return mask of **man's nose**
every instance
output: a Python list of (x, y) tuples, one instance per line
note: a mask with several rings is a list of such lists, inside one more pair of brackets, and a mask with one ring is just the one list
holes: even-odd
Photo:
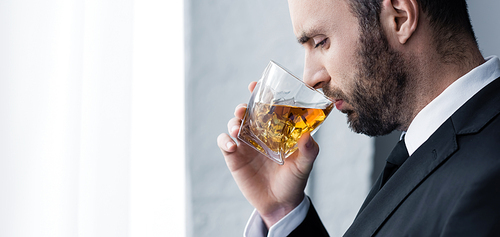
[(303, 79), (304, 82), (315, 89), (319, 89), (326, 85), (330, 79), (330, 77), (326, 69), (320, 59), (311, 54), (307, 53), (306, 52), (305, 61)]

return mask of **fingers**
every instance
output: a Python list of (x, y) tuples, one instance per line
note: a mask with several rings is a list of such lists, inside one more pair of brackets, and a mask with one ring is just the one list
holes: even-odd
[(228, 131), (230, 136), (235, 137), (237, 136), (241, 125), (241, 119), (236, 118), (232, 118), (234, 119), (229, 120), (228, 125), (227, 123)]
[(227, 134), (223, 133), (224, 134), (220, 134), (217, 139), (217, 143), (222, 152), (226, 155), (235, 151), (236, 151), (236, 144), (232, 138)]
[(248, 90), (252, 93), (255, 88), (255, 87), (257, 83), (257, 82), (254, 81), (250, 83), (248, 87)]
[(235, 109), (235, 110), (234, 114), (236, 118), (243, 119), (245, 112), (246, 112), (247, 104), (239, 104)]
[[(218, 146), (225, 155), (236, 151), (237, 147), (236, 142), (230, 137), (237, 137), (241, 124), (243, 118), (246, 112), (247, 104), (239, 104), (235, 109), (234, 113), (235, 117), (230, 120), (227, 125), (229, 135), (224, 133), (219, 135), (217, 139)], [(248, 87), (249, 91), (253, 92), (257, 83), (258, 82), (251, 82)]]
[(303, 173), (308, 175), (308, 173), (312, 167), (313, 164), (316, 158), (319, 153), (319, 147), (310, 134), (311, 133), (306, 133), (301, 136), (301, 137), (298, 142), (299, 152), (300, 152), (300, 156), (298, 156), (297, 163), (299, 164), (299, 168)]

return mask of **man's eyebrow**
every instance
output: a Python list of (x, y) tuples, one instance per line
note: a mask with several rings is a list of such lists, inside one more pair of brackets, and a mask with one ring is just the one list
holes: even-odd
[(298, 43), (301, 44), (305, 44), (306, 42), (310, 40), (310, 37), (305, 34), (307, 33), (303, 32), (300, 38), (297, 39)]
[(310, 40), (315, 35), (319, 34), (320, 30), (316, 28), (314, 28), (307, 30), (303, 31), (301, 35), (297, 40), (299, 44), (304, 44)]

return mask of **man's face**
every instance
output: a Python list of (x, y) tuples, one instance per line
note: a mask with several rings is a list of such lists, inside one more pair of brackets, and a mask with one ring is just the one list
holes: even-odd
[(305, 49), (305, 59), (304, 82), (316, 88), (322, 88), (326, 95), (335, 100), (337, 109), (347, 114), (350, 127), (356, 132), (374, 136), (387, 134), (400, 127), (408, 108), (402, 103), (407, 87), (408, 75), (403, 57), (396, 52), (390, 47), (382, 30), (378, 26), (360, 28), (358, 20), (354, 15), (347, 0), (289, 0), (290, 13), (295, 34)]

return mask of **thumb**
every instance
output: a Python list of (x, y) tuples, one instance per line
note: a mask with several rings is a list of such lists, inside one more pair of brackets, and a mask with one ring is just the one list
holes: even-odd
[(300, 152), (300, 159), (299, 157), (300, 163), (301, 163), (307, 167), (312, 167), (312, 165), (316, 158), (319, 152), (319, 147), (310, 134), (311, 133), (306, 133), (301, 136), (298, 143), (298, 147)]

